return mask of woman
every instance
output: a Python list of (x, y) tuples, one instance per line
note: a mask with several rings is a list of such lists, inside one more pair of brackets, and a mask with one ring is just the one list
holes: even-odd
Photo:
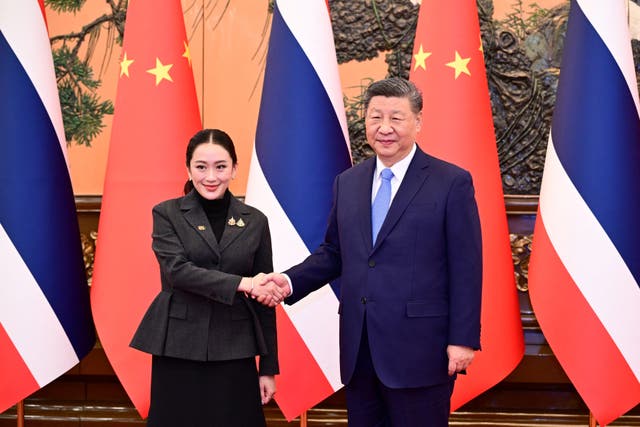
[[(160, 265), (162, 290), (148, 309), (131, 343), (132, 347), (152, 354), (151, 404), (147, 426), (182, 426), (249, 427), (266, 425), (261, 404), (267, 403), (276, 391), (274, 377), (278, 370), (275, 310), (257, 303), (255, 298), (266, 294), (267, 288), (259, 286), (260, 274), (272, 271), (271, 241), (267, 219), (260, 211), (242, 203), (228, 192), (229, 183), (236, 175), (237, 157), (232, 140), (224, 131), (207, 128), (195, 134), (189, 142), (186, 152), (186, 163), (190, 180), (185, 185), (185, 196), (163, 202), (153, 208), (153, 249)], [(257, 373), (255, 355), (260, 355)]]

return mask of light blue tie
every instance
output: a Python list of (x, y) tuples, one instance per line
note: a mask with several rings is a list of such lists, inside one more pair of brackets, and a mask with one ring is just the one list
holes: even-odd
[(379, 231), (383, 223), (390, 205), (391, 195), (391, 180), (393, 176), (393, 172), (388, 168), (386, 168), (381, 171), (381, 183), (372, 205), (372, 242), (375, 244)]

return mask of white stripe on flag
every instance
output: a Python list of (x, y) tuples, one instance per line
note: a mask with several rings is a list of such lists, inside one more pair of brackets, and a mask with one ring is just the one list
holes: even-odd
[(614, 341), (636, 377), (640, 380), (640, 356), (637, 343), (640, 342), (640, 329), (630, 325), (640, 325), (640, 289), (624, 261), (604, 230), (567, 175), (555, 151), (551, 137), (548, 146), (539, 204), (541, 217), (550, 240), (568, 272)]
[(245, 200), (261, 211), (268, 217), (274, 257), (274, 271), (281, 271), (301, 262), (309, 255), (309, 251), (280, 205), (264, 175), (256, 153), (254, 144), (251, 160)]
[(326, 285), (320, 289), (312, 293), (292, 306), (283, 306), (288, 315), (318, 364), (334, 391), (342, 387), (339, 369), (339, 317), (338, 312), (339, 302), (330, 285)]
[[(338, 332), (339, 328), (338, 300), (328, 284), (292, 306), (283, 305), (284, 309), (334, 390), (338, 389), (342, 386), (339, 370)], [(304, 260), (310, 253), (278, 202), (265, 178), (257, 157), (254, 145), (248, 181), (246, 199), (251, 201), (251, 205), (259, 209), (268, 217), (272, 240), (274, 259), (274, 271), (282, 271)]]
[(0, 276), (6, 285), (0, 287), (0, 322), (35, 379), (40, 386), (47, 384), (78, 363), (78, 358), (62, 326), (43, 293), (4, 229), (0, 223), (0, 253), (4, 254), (0, 267)]
[[(0, 29), (29, 77), (43, 103), (53, 125), (68, 168), (68, 163), (65, 137), (62, 116), (53, 66), (50, 43), (43, 17), (37, 1), (0, 1)], [(25, 38), (25, 27), (29, 32), (29, 36)]]
[[(627, 1), (609, 1), (604, 8), (601, 0), (576, 0), (581, 9), (609, 50), (614, 58), (624, 76), (634, 100), (639, 115), (640, 113), (640, 102), (638, 96), (637, 86), (633, 57), (629, 55), (629, 48), (630, 34), (629, 27), (619, 28), (618, 24), (621, 22), (627, 22), (627, 12), (626, 5)], [(603, 13), (605, 9), (607, 13)], [(622, 17), (622, 19), (615, 18)]]
[(331, 24), (327, 7), (325, 2), (321, 1), (278, 0), (278, 6), (282, 16), (287, 25), (311, 63), (323, 85), (332, 103), (336, 116), (340, 123), (343, 134), (348, 147), (349, 138), (340, 79), (338, 71)]

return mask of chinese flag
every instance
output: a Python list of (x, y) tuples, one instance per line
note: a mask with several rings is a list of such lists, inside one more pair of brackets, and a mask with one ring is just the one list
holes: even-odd
[(155, 0), (130, 1), (127, 15), (113, 125), (101, 211), (91, 296), (92, 309), (99, 338), (110, 362), (132, 401), (143, 418), (147, 416), (149, 406), (151, 357), (127, 346), (149, 304), (160, 290), (159, 270), (151, 248), (152, 207), (160, 201), (182, 195), (182, 186), (186, 180), (185, 151), (189, 138), (202, 127), (201, 122), (180, 0), (165, 0), (160, 7)]
[(422, 91), (424, 99), (423, 121), (418, 143), (427, 152), (469, 170), (473, 177), (481, 221), (483, 245), (483, 275), (481, 343), (482, 349), (476, 356), (466, 375), (458, 376), (452, 400), (452, 411), (498, 383), (514, 369), (522, 358), (524, 347), (517, 292), (515, 285), (509, 238), (484, 61), (476, 4), (476, 0), (453, 0), (447, 1), (423, 0), (419, 13), (410, 78)]

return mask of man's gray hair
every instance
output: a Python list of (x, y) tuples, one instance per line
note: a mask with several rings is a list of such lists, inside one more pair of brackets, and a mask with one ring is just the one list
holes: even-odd
[(422, 94), (415, 84), (408, 80), (396, 77), (391, 77), (371, 83), (366, 90), (363, 98), (364, 110), (366, 112), (372, 98), (376, 96), (391, 97), (406, 98), (409, 100), (412, 112), (416, 114), (423, 110), (423, 101)]

